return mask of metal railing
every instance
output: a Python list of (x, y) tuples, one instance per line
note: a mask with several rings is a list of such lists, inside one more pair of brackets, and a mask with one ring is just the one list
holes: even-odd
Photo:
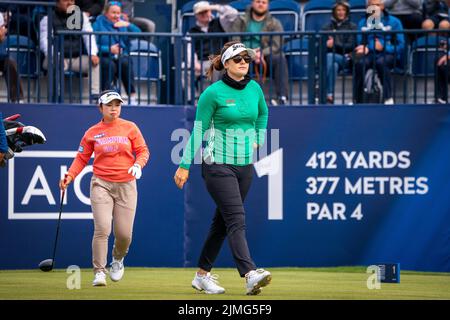
[[(21, 23), (21, 15), (9, 25), (9, 36), (5, 39), (6, 55), (16, 62), (20, 77), (16, 79), (15, 96), (20, 96), (20, 83), (24, 89), (22, 100), (29, 103), (52, 102), (78, 103), (87, 104), (95, 102), (99, 91), (109, 88), (116, 88), (128, 99), (128, 103), (140, 105), (195, 105), (201, 92), (211, 83), (204, 74), (209, 65), (208, 55), (218, 53), (226, 41), (237, 39), (246, 42), (252, 42), (252, 47), (268, 47), (264, 60), (252, 62), (250, 66), (250, 76), (262, 85), (268, 105), (313, 105), (330, 103), (339, 104), (384, 103), (386, 99), (392, 97), (396, 104), (423, 103), (434, 103), (439, 99), (447, 101), (448, 81), (450, 71), (449, 63), (438, 68), (437, 61), (449, 52), (450, 31), (440, 30), (369, 31), (246, 33), (225, 34), (221, 33), (196, 34), (105, 32), (58, 31), (47, 35), (47, 55), (43, 54), (39, 47), (40, 34), (39, 27), (40, 18), (47, 15), (51, 26), (53, 3), (41, 2), (31, 2), (36, 7), (25, 9), (23, 16), (33, 17)], [(391, 46), (390, 50), (399, 53), (392, 56), (389, 52), (383, 51), (360, 55), (351, 49), (343, 55), (338, 47), (327, 45), (328, 40), (344, 36), (370, 48), (370, 41), (364, 41), (375, 35)], [(85, 44), (86, 38), (93, 39), (107, 38), (106, 43), (113, 44), (115, 37), (131, 39), (128, 48), (116, 55), (108, 53), (99, 54), (100, 64), (96, 68)], [(12, 12), (15, 6), (23, 7), (31, 3), (26, 1), (11, 1), (6, 4), (0, 3)], [(0, 101), (14, 102), (10, 91), (0, 87)], [(3, 77), (9, 77), (7, 83), (12, 84), (11, 72), (3, 72)], [(221, 73), (215, 72), (212, 81), (220, 79)], [(401, 35), (405, 40), (403, 44), (397, 40)], [(390, 96), (382, 96), (390, 91)]]

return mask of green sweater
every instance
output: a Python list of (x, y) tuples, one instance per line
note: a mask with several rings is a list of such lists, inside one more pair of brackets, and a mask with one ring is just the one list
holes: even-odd
[(201, 95), (198, 102), (196, 117), (193, 130), (185, 149), (180, 167), (188, 169), (202, 143), (205, 133), (208, 129), (207, 140), (207, 145), (204, 152), (203, 159), (208, 159), (212, 162), (236, 165), (247, 165), (253, 162), (253, 146), (255, 142), (259, 146), (263, 145), (268, 117), (268, 110), (262, 89), (257, 82), (251, 80), (243, 90), (234, 89), (221, 80), (209, 86)]

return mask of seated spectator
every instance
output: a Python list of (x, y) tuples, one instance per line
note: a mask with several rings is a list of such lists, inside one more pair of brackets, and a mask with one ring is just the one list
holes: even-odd
[[(422, 0), (385, 0), (385, 6), (387, 11), (393, 16), (397, 17), (401, 22), (404, 29), (421, 29), (423, 20), (422, 4)], [(408, 37), (412, 40), (418, 36), (409, 33)]]
[[(38, 37), (33, 19), (34, 10), (37, 6), (33, 4), (20, 4), (8, 3), (8, 1), (0, 1), (0, 11), (5, 13), (4, 17), (9, 30), (9, 34), (16, 34), (24, 36), (29, 38), (35, 43), (37, 43)], [(53, 2), (55, 1), (49, 0), (43, 0), (43, 2)], [(30, 2), (37, 2), (34, 0), (24, 0)]]
[(95, 21), (96, 17), (102, 14), (103, 9), (105, 5), (105, 0), (76, 0), (75, 2), (78, 7), (88, 16), (90, 21)]
[(144, 32), (148, 32), (152, 33), (155, 32), (155, 23), (151, 20), (143, 17), (139, 17), (135, 16), (134, 11), (134, 0), (123, 0), (121, 1), (122, 5), (122, 19), (129, 22), (134, 24), (140, 29)]
[(8, 31), (6, 27), (4, 19), (3, 14), (0, 13), (0, 70), (5, 78), (7, 86), (8, 92), (8, 101), (15, 102), (20, 102), (23, 98), (23, 92), (21, 84), (16, 61), (10, 58), (7, 53), (7, 43), (6, 39)]
[(422, 28), (427, 30), (440, 29), (450, 29), (449, 12), (449, 6), (450, 0), (424, 0), (425, 14), (425, 20), (423, 21)]
[(355, 73), (354, 94), (355, 102), (359, 103), (363, 102), (365, 72), (374, 67), (383, 87), (383, 99), (385, 104), (394, 104), (391, 80), (391, 69), (395, 67), (401, 59), (405, 44), (404, 33), (385, 33), (382, 31), (402, 31), (403, 27), (399, 19), (390, 15), (384, 8), (384, 4), (383, 0), (368, 0), (368, 6), (378, 6), (380, 9), (379, 13), (381, 17), (375, 17), (375, 23), (379, 18), (379, 23), (374, 25), (369, 25), (370, 20), (366, 17), (361, 20), (358, 25), (358, 30), (368, 31), (368, 33), (358, 34), (357, 39), (358, 46), (355, 49), (356, 60), (355, 63)]
[[(272, 36), (274, 37), (253, 35), (249, 37), (243, 37), (242, 41), (247, 48), (255, 49), (256, 55), (254, 62), (258, 65), (254, 69), (260, 68), (259, 64), (266, 64), (271, 71), (274, 78), (277, 100), (271, 98), (271, 104), (276, 105), (283, 105), (287, 103), (288, 91), (288, 75), (287, 62), (282, 50), (282, 36)], [(238, 17), (233, 24), (232, 28), (232, 32), (250, 32), (254, 33), (265, 32), (282, 32), (283, 28), (279, 20), (273, 17), (268, 10), (269, 6), (269, 0), (253, 0), (250, 6), (244, 15)], [(241, 37), (236, 37), (236, 40), (240, 40)]]
[(436, 98), (436, 102), (442, 104), (449, 103), (448, 98), (448, 85), (450, 82), (450, 52), (449, 47), (447, 44), (445, 47), (448, 51), (446, 55), (444, 55), (438, 59), (437, 64), (437, 70), (436, 85), (435, 83), (437, 96)]
[[(74, 36), (64, 37), (64, 46), (63, 50), (64, 58), (64, 71), (80, 72), (87, 75), (91, 79), (90, 98), (94, 99), (100, 93), (99, 78), (99, 64), (98, 49), (95, 37), (88, 35), (82, 35), (83, 42), (79, 41), (79, 36)], [(48, 23), (48, 16), (44, 16), (41, 20), (40, 25), (40, 49), (44, 54), (43, 69), (48, 70), (49, 61), (48, 60), (48, 32), (53, 33), (60, 30), (69, 30), (68, 25), (68, 21), (73, 13), (68, 14), (68, 8), (76, 3), (74, 0), (57, 0), (55, 10), (52, 17), (53, 26), (49, 28)], [(81, 14), (81, 23), (77, 30), (85, 32), (92, 32), (93, 28), (86, 14)], [(70, 25), (71, 29), (74, 26)], [(56, 63), (56, 60), (51, 62)]]
[(111, 1), (105, 5), (104, 13), (97, 18), (93, 26), (95, 31), (106, 32), (113, 32), (117, 35), (101, 35), (97, 37), (101, 56), (101, 76), (102, 90), (113, 89), (116, 78), (120, 75), (122, 81), (129, 98), (129, 104), (136, 104), (136, 92), (134, 84), (134, 73), (132, 65), (132, 61), (129, 57), (130, 42), (129, 37), (119, 34), (122, 32), (140, 32), (140, 29), (134, 25), (121, 19), (121, 3), (116, 1)]
[[(230, 32), (232, 24), (238, 15), (238, 11), (229, 5), (212, 5), (207, 1), (198, 1), (193, 8), (196, 20), (196, 25), (192, 27), (188, 30), (188, 34), (193, 34), (219, 33)], [(211, 63), (208, 56), (219, 54), (221, 49), (225, 43), (229, 41), (229, 37), (225, 36), (224, 37), (198, 38), (194, 38), (194, 63), (195, 79), (197, 80), (201, 75), (205, 75)], [(187, 79), (189, 84), (191, 79), (190, 72), (192, 56), (192, 44), (188, 44), (186, 61), (189, 69)], [(222, 73), (214, 69), (211, 79), (213, 83), (221, 78)], [(189, 101), (191, 94), (191, 85), (188, 85), (187, 92)], [(212, 11), (218, 12), (218, 16), (214, 19)], [(184, 87), (185, 76), (182, 76), (183, 85)]]
[[(327, 80), (327, 103), (334, 103), (334, 94), (335, 80), (340, 70), (351, 68), (351, 55), (356, 45), (356, 35), (352, 34), (338, 34), (336, 35), (329, 35), (326, 45), (327, 45), (327, 72), (326, 76)], [(323, 31), (334, 31), (357, 30), (357, 25), (349, 20), (350, 10), (350, 5), (346, 2), (342, 0), (338, 0), (334, 5), (332, 11), (332, 16), (331, 21), (322, 28)]]

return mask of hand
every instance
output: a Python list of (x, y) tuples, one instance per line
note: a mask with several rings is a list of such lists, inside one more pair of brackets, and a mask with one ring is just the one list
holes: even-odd
[(255, 141), (253, 144), (253, 149), (257, 149), (259, 147), (257, 143)]
[(437, 66), (446, 65), (448, 60), (450, 60), (450, 56), (445, 55), (443, 56), (438, 60), (437, 65)]
[(188, 179), (189, 175), (189, 170), (179, 167), (176, 172), (174, 178), (175, 183), (179, 189), (182, 189), (184, 185)]
[(220, 5), (218, 4), (212, 4), (214, 5), (210, 5), (209, 7), (211, 11), (219, 11), (220, 9)]
[(110, 48), (110, 52), (113, 54), (119, 54), (120, 52), (120, 48), (119, 44), (114, 44), (116, 45), (112, 45)]
[(261, 51), (258, 47), (256, 50), (255, 48), (255, 52), (256, 54), (254, 60), (255, 63), (258, 64), (262, 62), (261, 59)]
[(93, 66), (97, 66), (98, 65), (100, 60), (98, 56), (94, 55), (91, 56), (91, 61)]
[(369, 50), (367, 47), (368, 46), (360, 45), (355, 48), (355, 53), (358, 55), (364, 55), (368, 54)]
[(0, 42), (2, 42), (6, 39), (7, 29), (5, 26), (1, 26), (3, 27), (0, 27)]
[(194, 65), (195, 74), (196, 76), (200, 76), (201, 75), (202, 67), (200, 63), (196, 61)]
[(328, 48), (332, 48), (334, 45), (334, 39), (331, 37), (330, 36), (328, 40), (327, 40), (326, 44)]
[(59, 183), (59, 186), (61, 190), (65, 190), (67, 187), (72, 181), (73, 180), (71, 176), (66, 174), (64, 179), (61, 179)]
[(375, 39), (375, 47), (376, 51), (383, 51), (384, 48), (380, 41), (377, 39)]
[(142, 175), (142, 169), (140, 165), (136, 163), (131, 167), (129, 168), (128, 173), (135, 177), (136, 179), (140, 179)]
[(127, 27), (131, 24), (129, 22), (122, 20), (120, 20), (114, 24), (115, 29), (116, 28)]

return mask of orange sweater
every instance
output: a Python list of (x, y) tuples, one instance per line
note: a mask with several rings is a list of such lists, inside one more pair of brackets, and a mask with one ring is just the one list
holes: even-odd
[[(100, 178), (108, 181), (117, 182), (129, 182), (136, 178), (128, 173), (128, 169), (135, 163), (139, 164), (143, 168), (146, 164), (149, 158), (149, 151), (142, 135), (137, 126), (132, 122), (120, 118), (111, 123), (105, 123), (102, 121), (88, 129), (82, 139), (80, 145), (77, 155), (67, 173), (74, 179), (83, 169), (87, 164), (93, 152), (95, 153), (93, 165), (93, 173)], [(134, 153), (137, 155), (135, 160)]]

